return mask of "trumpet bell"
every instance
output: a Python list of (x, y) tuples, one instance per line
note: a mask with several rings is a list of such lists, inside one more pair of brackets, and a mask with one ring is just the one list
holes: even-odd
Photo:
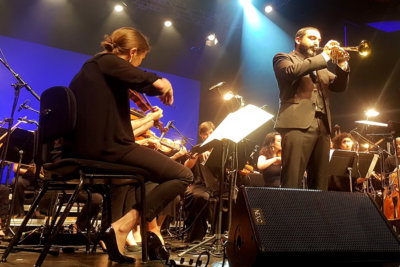
[(358, 45), (358, 51), (359, 55), (364, 57), (369, 55), (371, 52), (371, 47), (369, 42), (365, 40), (363, 40), (360, 43), (359, 47)]

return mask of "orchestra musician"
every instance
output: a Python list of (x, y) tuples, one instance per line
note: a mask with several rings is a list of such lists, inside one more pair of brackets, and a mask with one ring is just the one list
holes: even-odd
[(387, 219), (393, 220), (399, 218), (400, 210), (399, 197), (400, 199), (399, 191), (398, 174), (399, 166), (398, 165), (400, 161), (400, 136), (395, 139), (397, 159), (396, 160), (396, 155), (392, 155), (387, 157), (384, 162), (385, 178), (388, 181), (384, 187), (383, 198), (384, 196), (384, 213)]
[[(193, 184), (189, 186), (185, 193), (185, 210), (186, 214), (185, 219), (185, 225), (189, 228), (185, 241), (190, 243), (196, 241), (201, 241), (206, 234), (208, 226), (207, 225), (207, 220), (211, 223), (214, 219), (215, 214), (212, 214), (212, 208), (209, 204), (209, 199), (217, 195), (219, 190), (219, 184), (220, 170), (216, 171), (208, 167), (204, 164), (212, 152), (209, 150), (199, 154), (195, 154), (190, 158), (185, 161), (184, 165), (192, 170), (194, 175), (194, 179)], [(198, 132), (200, 137), (203, 142), (208, 138), (215, 129), (215, 125), (210, 121), (205, 121), (199, 125)]]
[[(147, 198), (145, 214), (139, 214), (136, 204), (123, 217), (112, 223), (103, 236), (110, 260), (122, 263), (132, 263), (136, 259), (123, 255), (125, 242), (128, 234), (139, 221), (139, 216), (144, 216), (149, 223), (162, 209), (179, 194), (183, 193), (193, 179), (193, 175), (190, 170), (177, 162), (158, 152), (135, 143), (130, 120), (129, 89), (153, 96), (158, 96), (162, 103), (170, 106), (173, 102), (173, 90), (169, 81), (155, 74), (144, 71), (138, 68), (149, 50), (149, 44), (147, 38), (134, 28), (124, 27), (116, 30), (110, 35), (106, 35), (102, 44), (104, 51), (94, 56), (85, 63), (70, 83), (70, 88), (75, 94), (77, 106), (77, 117), (76, 126), (71, 136), (66, 136), (71, 146), (62, 150), (65, 156), (70, 156), (93, 159), (130, 165), (146, 169), (151, 175), (148, 179), (159, 184)], [(161, 246), (161, 242), (149, 232), (149, 248), (152, 247), (151, 241)]]
[(257, 164), (257, 168), (262, 172), (264, 180), (264, 186), (269, 187), (280, 187), (281, 181), (280, 183), (281, 167), (281, 135), (277, 132), (272, 132), (267, 134), (265, 138), (261, 149), (259, 153)]
[[(385, 159), (384, 164), (385, 172), (389, 173), (394, 171), (398, 166), (396, 166), (396, 160), (395, 155), (391, 155)], [(395, 139), (396, 147), (396, 151), (398, 159), (398, 162), (400, 162), (400, 137), (398, 137)]]
[[(336, 41), (331, 40), (324, 46), (322, 54), (317, 54), (321, 38), (320, 30), (312, 27), (306, 27), (297, 31), (295, 38), (295, 50), (289, 53), (277, 53), (273, 59), (273, 66), (280, 93), (280, 105), (275, 127), (282, 137), (282, 168), (281, 179), (282, 187), (289, 188), (302, 188), (302, 181), (305, 170), (307, 170), (307, 178), (308, 188), (313, 189), (328, 190), (328, 172), (331, 125), (331, 119), (328, 95), (328, 91), (340, 92), (345, 90), (347, 86), (349, 73), (349, 65), (345, 58), (336, 57), (337, 53), (331, 53), (335, 47), (337, 51), (345, 52)], [(336, 75), (327, 70), (327, 65), (334, 58), (336, 63)]]
[[(155, 135), (150, 129), (154, 126), (156, 121), (162, 118), (163, 114), (163, 110), (159, 107), (155, 107), (152, 112), (146, 114), (141, 111), (131, 107), (131, 124), (135, 139), (138, 144), (152, 148), (167, 155), (171, 153), (171, 149), (160, 144), (160, 138)], [(140, 195), (140, 190), (136, 187), (132, 185), (112, 185), (111, 190), (112, 221), (116, 221), (129, 211), (131, 206), (132, 206), (140, 199), (136, 196)], [(148, 223), (148, 230), (156, 234), (163, 245), (165, 243), (161, 234), (161, 225), (167, 216), (174, 216), (176, 201), (180, 201), (178, 196), (177, 200), (171, 201), (152, 221)], [(126, 242), (126, 250), (130, 252), (135, 252), (140, 251), (141, 238), (140, 233), (140, 227), (138, 224), (128, 235)], [(179, 151), (172, 151), (173, 152), (170, 158), (174, 160), (178, 159), (187, 153), (186, 147), (182, 146)], [(151, 194), (151, 191), (156, 188), (159, 184), (148, 181), (145, 184), (147, 194)], [(164, 256), (165, 258), (168, 252), (164, 250)], [(105, 248), (105, 244), (101, 244), (104, 250)]]

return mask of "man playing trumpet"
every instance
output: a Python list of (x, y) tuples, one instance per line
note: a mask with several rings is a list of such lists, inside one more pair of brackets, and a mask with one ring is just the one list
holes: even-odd
[[(274, 70), (280, 92), (280, 105), (275, 127), (282, 137), (282, 166), (281, 179), (282, 187), (291, 188), (301, 188), (305, 169), (307, 173), (307, 180), (308, 188), (313, 189), (327, 190), (331, 124), (331, 119), (328, 95), (328, 91), (342, 92), (347, 88), (349, 72), (348, 57), (341, 58), (340, 54), (348, 53), (341, 48), (338, 42), (330, 40), (325, 46), (321, 54), (317, 53), (321, 39), (319, 30), (312, 27), (299, 29), (295, 36), (295, 50), (289, 53), (279, 53), (274, 56), (273, 63)], [(330, 60), (337, 65), (334, 74), (327, 70), (327, 64)]]

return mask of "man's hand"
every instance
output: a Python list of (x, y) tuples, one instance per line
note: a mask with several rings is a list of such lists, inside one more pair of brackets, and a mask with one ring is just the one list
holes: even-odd
[(342, 70), (347, 71), (348, 69), (348, 60), (350, 59), (349, 55), (350, 54), (346, 51), (341, 47), (340, 48), (340, 43), (334, 40), (329, 40), (331, 41), (328, 41), (324, 48), (324, 53), (328, 55), (332, 61), (334, 63), (338, 65)]
[(340, 43), (334, 40), (331, 40), (327, 42), (324, 48), (323, 52), (326, 54), (332, 59), (332, 48), (335, 47), (339, 47), (340, 45)]

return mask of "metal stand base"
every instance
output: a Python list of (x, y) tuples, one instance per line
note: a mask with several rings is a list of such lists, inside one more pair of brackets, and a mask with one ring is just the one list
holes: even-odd
[(202, 247), (206, 244), (212, 242), (210, 243), (216, 242), (215, 248), (212, 254), (221, 255), (223, 255), (223, 242), (222, 240), (223, 238), (221, 234), (214, 234), (214, 235), (208, 238), (183, 252), (178, 254), (178, 257), (181, 257), (189, 252), (190, 252), (198, 248)]

